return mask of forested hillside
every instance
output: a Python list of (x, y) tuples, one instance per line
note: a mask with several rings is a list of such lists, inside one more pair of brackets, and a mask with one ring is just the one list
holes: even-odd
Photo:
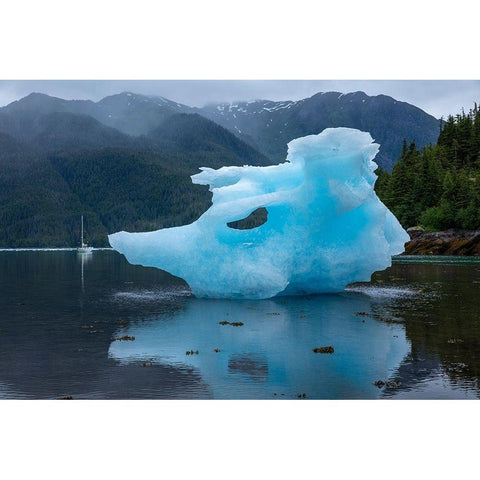
[(451, 228), (466, 229), (480, 229), (480, 110), (476, 104), (468, 113), (463, 112), (455, 116), (451, 116), (442, 124), (440, 134), (436, 145), (418, 149), (414, 142), (408, 143), (404, 141), (401, 158), (395, 165), (391, 175), (381, 169), (377, 170), (378, 178), (376, 188), (378, 195), (397, 217), (405, 228), (419, 225), (434, 230), (443, 230)]
[[(206, 186), (192, 184), (190, 176), (203, 166), (217, 168), (223, 165), (266, 165), (272, 162), (223, 128), (196, 114), (172, 114), (164, 128), (157, 128), (145, 136), (133, 137), (102, 124), (90, 116), (68, 112), (51, 112), (39, 113), (38, 109), (28, 117), (23, 110), (19, 119), (10, 112), (10, 131), (18, 136), (0, 133), (0, 242), (0, 248), (13, 247), (54, 247), (77, 246), (80, 241), (80, 216), (84, 215), (87, 242), (97, 247), (108, 246), (107, 234), (120, 230), (145, 231), (185, 224), (195, 221), (210, 205), (211, 194)], [(28, 128), (20, 129), (21, 120), (28, 120)]]

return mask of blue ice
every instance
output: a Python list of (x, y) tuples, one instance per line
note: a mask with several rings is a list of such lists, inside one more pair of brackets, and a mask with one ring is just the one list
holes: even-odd
[[(409, 237), (394, 216), (374, 193), (376, 163), (372, 162), (379, 149), (369, 133), (349, 128), (329, 128), (318, 134), (295, 139), (289, 143), (286, 162), (275, 166), (259, 167), (253, 166), (212, 168), (201, 168), (202, 172), (192, 176), (193, 183), (211, 186), (212, 205), (198, 220), (188, 225), (141, 233), (119, 232), (109, 235), (110, 245), (134, 264), (159, 268), (184, 279), (197, 297), (262, 299), (276, 296), (339, 292), (352, 282), (369, 281), (372, 273), (391, 266), (391, 256), (402, 253)], [(266, 224), (245, 231), (231, 228), (226, 223), (243, 219), (262, 206), (269, 212)]]

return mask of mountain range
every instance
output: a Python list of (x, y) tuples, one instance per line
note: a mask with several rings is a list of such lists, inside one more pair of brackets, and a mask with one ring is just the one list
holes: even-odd
[(327, 127), (344, 126), (368, 130), (382, 147), (375, 161), (389, 171), (400, 154), (403, 139), (412, 140), (420, 147), (436, 141), (440, 122), (416, 107), (383, 95), (370, 97), (362, 92), (343, 94), (336, 92), (321, 93), (300, 101), (271, 102), (266, 100), (209, 105), (197, 109), (160, 97), (123, 92), (95, 102), (88, 100), (66, 100), (39, 93), (33, 93), (0, 109), (0, 247), (73, 246), (79, 243), (79, 216), (84, 213), (90, 242), (97, 246), (107, 245), (106, 234), (118, 230), (149, 230), (192, 222), (209, 207), (211, 195), (206, 187), (192, 184), (189, 177), (203, 166), (218, 168), (224, 165), (268, 165), (285, 161), (287, 142), (299, 136), (318, 133)]
[(382, 146), (375, 160), (379, 166), (391, 172), (395, 161), (399, 158), (403, 139), (412, 140), (420, 147), (436, 142), (439, 132), (439, 121), (413, 105), (398, 101), (386, 95), (369, 96), (360, 91), (346, 94), (335, 92), (319, 93), (309, 98), (297, 101), (274, 102), (263, 100), (230, 104), (209, 105), (199, 110), (203, 115), (228, 129), (276, 162), (284, 161), (287, 151), (287, 143), (295, 138), (318, 133), (329, 127), (349, 127), (370, 132), (375, 141)]

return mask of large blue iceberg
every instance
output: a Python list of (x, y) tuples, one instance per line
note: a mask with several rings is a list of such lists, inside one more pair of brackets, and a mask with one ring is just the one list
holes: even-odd
[[(195, 295), (199, 297), (260, 299), (274, 296), (337, 292), (352, 282), (369, 281), (372, 273), (391, 266), (391, 256), (402, 252), (409, 237), (394, 216), (377, 197), (374, 190), (376, 164), (372, 161), (379, 149), (369, 133), (347, 128), (329, 128), (318, 134), (295, 139), (288, 144), (288, 153), (285, 164), (263, 167), (246, 166), (242, 167), (202, 168), (202, 172), (191, 177), (194, 183), (210, 186), (213, 205), (196, 221), (189, 225), (141, 233), (120, 232), (109, 235), (110, 246), (125, 255), (129, 263), (160, 268), (186, 280)], [(262, 206), (268, 211), (267, 222), (255, 228), (242, 230), (229, 227), (227, 223), (245, 218)]]

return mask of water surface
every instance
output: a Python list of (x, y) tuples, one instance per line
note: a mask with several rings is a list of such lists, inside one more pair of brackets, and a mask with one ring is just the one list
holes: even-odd
[[(373, 275), (371, 283), (352, 285), (342, 294), (301, 297), (288, 297), (257, 301), (204, 300), (195, 298), (183, 281), (159, 270), (129, 265), (122, 255), (109, 250), (95, 251), (90, 255), (79, 255), (74, 251), (33, 251), (0, 251), (0, 398), (60, 398), (68, 395), (76, 399), (151, 398), (195, 399), (202, 398), (267, 399), (350, 399), (399, 398), (478, 398), (480, 390), (480, 319), (479, 315), (480, 259), (452, 257), (397, 257), (391, 268)], [(334, 346), (334, 354), (313, 353), (314, 347)], [(377, 380), (395, 382), (381, 388), (374, 385)], [(223, 321), (244, 323), (240, 326), (220, 325)]]

